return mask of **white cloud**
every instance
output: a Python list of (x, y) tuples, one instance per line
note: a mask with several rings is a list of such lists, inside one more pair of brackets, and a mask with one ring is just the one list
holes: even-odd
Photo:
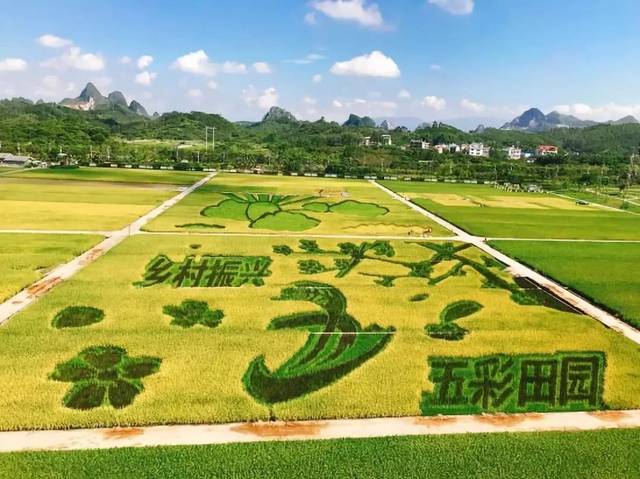
[(25, 60), (18, 58), (7, 58), (0, 61), (0, 72), (17, 72), (24, 71), (28, 68), (28, 64)]
[(440, 71), (442, 70), (442, 66), (438, 64), (431, 64), (429, 67), (430, 70), (433, 71)]
[(172, 64), (172, 68), (174, 68), (187, 73), (206, 76), (215, 76), (217, 68), (215, 64), (210, 61), (208, 56), (203, 49), (189, 53), (180, 57)]
[(307, 96), (306, 95), (303, 99), (303, 103), (304, 103), (307, 105), (315, 105), (317, 104), (317, 100), (315, 98)]
[(312, 78), (313, 83), (317, 83), (315, 84), (321, 83), (323, 78), (321, 74), (314, 74)]
[(343, 103), (338, 100), (333, 100), (332, 102), (332, 106), (336, 108), (342, 108), (344, 106)]
[(472, 13), (474, 8), (474, 0), (427, 0), (431, 4), (437, 6), (450, 13), (456, 15), (467, 15)]
[(225, 61), (222, 65), (221, 69), (223, 73), (232, 74), (243, 74), (247, 72), (246, 65), (233, 61)]
[(195, 99), (200, 98), (203, 94), (202, 90), (197, 88), (195, 88), (187, 91), (187, 96), (188, 96), (193, 99)]
[(466, 99), (462, 99), (460, 104), (463, 109), (470, 111), (474, 113), (480, 113), (484, 112), (486, 108), (485, 105)]
[(214, 76), (219, 72), (230, 74), (247, 73), (247, 65), (233, 61), (226, 61), (220, 65), (211, 61), (205, 51), (201, 49), (200, 50), (186, 54), (180, 57), (172, 64), (171, 68), (177, 69), (184, 72), (204, 76)]
[(560, 113), (573, 115), (585, 120), (601, 121), (607, 121), (616, 120), (629, 115), (637, 117), (640, 117), (640, 104), (632, 104), (622, 105), (611, 102), (600, 106), (594, 106), (582, 103), (577, 103), (565, 105), (558, 105), (553, 108)]
[[(377, 4), (366, 5), (366, 0), (317, 0), (310, 3), (311, 7), (329, 17), (336, 20), (345, 21), (352, 21), (367, 27), (379, 27), (383, 25), (384, 21)], [(313, 21), (316, 21), (314, 16)], [(308, 21), (306, 23), (313, 23)]]
[(422, 101), (422, 105), (429, 108), (439, 111), (443, 110), (446, 106), (446, 101), (442, 98), (434, 96), (425, 96)]
[(144, 55), (139, 57), (137, 61), (137, 65), (138, 69), (143, 70), (144, 70), (149, 66), (150, 66), (154, 59), (152, 56), (148, 55)]
[(38, 43), (43, 46), (49, 48), (62, 48), (70, 46), (74, 43), (71, 40), (62, 38), (51, 34), (46, 34), (38, 37)]
[(272, 70), (269, 64), (265, 62), (256, 62), (253, 64), (253, 68), (257, 73), (262, 74), (270, 74)]
[(399, 77), (401, 73), (397, 65), (394, 60), (378, 50), (371, 53), (356, 57), (350, 60), (336, 63), (332, 66), (330, 71), (336, 75), (366, 76), (392, 78)]
[(310, 25), (315, 25), (317, 21), (315, 12), (309, 12), (305, 14), (304, 19), (305, 23), (306, 23)]
[(158, 74), (154, 72), (150, 72), (145, 70), (137, 74), (135, 78), (135, 82), (143, 86), (151, 86), (151, 85), (156, 78)]
[(42, 63), (43, 66), (62, 70), (70, 68), (85, 71), (99, 71), (105, 69), (105, 61), (101, 55), (92, 53), (83, 53), (79, 47), (71, 47), (60, 56), (46, 61)]
[(279, 96), (276, 89), (272, 87), (266, 89), (261, 92), (257, 92), (254, 86), (250, 85), (247, 89), (243, 90), (243, 97), (246, 104), (252, 107), (257, 107), (264, 110), (272, 107), (278, 105)]
[(207, 83), (207, 87), (212, 90), (216, 90), (218, 87), (218, 83), (212, 80)]
[(411, 97), (411, 95), (409, 91), (405, 89), (404, 89), (400, 91), (397, 96), (401, 99), (410, 99)]
[(35, 91), (35, 95), (39, 97), (50, 98), (56, 98), (75, 91), (76, 89), (74, 82), (63, 82), (60, 78), (55, 75), (46, 75), (41, 79), (41, 84)]
[(325, 56), (315, 53), (311, 53), (302, 58), (287, 60), (285, 60), (285, 63), (290, 63), (302, 65), (310, 64), (320, 60), (322, 60), (326, 58)]
[(124, 56), (120, 58), (120, 63), (123, 64), (129, 64), (133, 61), (132, 60), (129, 56)]

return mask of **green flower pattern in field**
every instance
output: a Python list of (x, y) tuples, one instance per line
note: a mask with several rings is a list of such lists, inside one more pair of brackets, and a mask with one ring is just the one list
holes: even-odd
[(321, 310), (278, 317), (272, 320), (269, 326), (270, 331), (288, 328), (305, 329), (311, 333), (302, 348), (292, 355), (290, 359), (272, 372), (266, 365), (264, 356), (258, 356), (250, 364), (243, 378), (244, 385), (249, 394), (258, 401), (265, 404), (273, 404), (300, 397), (323, 388), (345, 376), (384, 349), (391, 339), (394, 331), (394, 327), (384, 328), (374, 324), (363, 328), (360, 323), (346, 312), (347, 301), (344, 295), (336, 288), (330, 285), (311, 281), (298, 281), (284, 288), (276, 300), (297, 301), (306, 301), (318, 305)]
[[(373, 203), (364, 203), (353, 200), (347, 200), (333, 204), (315, 201), (316, 197), (310, 196), (284, 195), (261, 193), (223, 193), (227, 198), (215, 205), (206, 207), (201, 211), (201, 215), (206, 217), (242, 221), (248, 221), (250, 228), (280, 231), (303, 231), (311, 229), (319, 225), (322, 221), (306, 213), (336, 213), (356, 216), (364, 218), (370, 218), (389, 213), (388, 209)], [(196, 223), (189, 225), (180, 225), (186, 227), (198, 225)]]
[(189, 328), (197, 325), (201, 325), (210, 328), (215, 328), (220, 324), (224, 316), (223, 310), (211, 310), (206, 301), (185, 300), (179, 305), (167, 305), (163, 307), (163, 313), (172, 317), (171, 324), (184, 328)]
[(449, 304), (440, 314), (440, 322), (437, 324), (431, 324), (426, 326), (425, 331), (431, 338), (452, 341), (462, 340), (469, 331), (455, 323), (455, 321), (472, 315), (480, 311), (483, 307), (480, 303), (468, 300), (462, 300)]
[(69, 306), (58, 312), (55, 316), (52, 322), (52, 326), (58, 329), (82, 327), (97, 323), (103, 320), (104, 316), (104, 312), (100, 309), (94, 307), (82, 306)]
[(120, 347), (110, 345), (89, 347), (70, 360), (57, 365), (49, 377), (53, 380), (74, 383), (63, 399), (63, 404), (70, 409), (86, 410), (110, 405), (117, 409), (123, 408), (131, 404), (135, 398), (144, 388), (141, 379), (157, 372), (161, 363), (161, 359), (154, 357), (130, 357), (126, 350)]

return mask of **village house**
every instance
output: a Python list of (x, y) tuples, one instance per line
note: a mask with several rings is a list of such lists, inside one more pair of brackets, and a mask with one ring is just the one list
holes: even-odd
[(522, 158), (522, 149), (519, 147), (513, 146), (509, 146), (511, 147), (504, 148), (503, 151), (505, 151), (509, 159), (514, 160), (518, 160)]
[(382, 146), (392, 146), (392, 140), (391, 135), (386, 134), (382, 134), (384, 135), (381, 135), (381, 140)]
[(551, 145), (539, 145), (536, 149), (536, 155), (538, 156), (557, 155), (558, 153), (558, 147)]
[(478, 157), (489, 157), (491, 148), (487, 146), (482, 143), (473, 143), (469, 145), (468, 152), (469, 156)]
[(10, 153), (0, 153), (0, 165), (3, 166), (19, 167), (23, 167), (32, 162), (33, 158), (28, 156), (14, 155)]
[(436, 145), (432, 148), (439, 154), (441, 154), (448, 150), (448, 146), (444, 144), (439, 144), (437, 145)]
[(429, 149), (430, 145), (430, 143), (423, 140), (411, 140), (409, 146), (412, 149), (420, 149), (424, 150)]

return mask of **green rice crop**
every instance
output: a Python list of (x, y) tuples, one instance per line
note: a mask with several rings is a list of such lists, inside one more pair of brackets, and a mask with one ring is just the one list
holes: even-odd
[(640, 273), (636, 266), (640, 258), (640, 243), (598, 243), (503, 241), (496, 241), (491, 243), (506, 253), (528, 264), (589, 298), (615, 311), (636, 328), (640, 327)]
[(640, 466), (640, 429), (587, 432), (562, 432), (346, 439), (326, 441), (274, 442), (212, 446), (189, 446), (55, 452), (12, 453), (0, 455), (0, 473), (5, 477), (22, 477), (56, 479), (71, 479), (89, 477), (111, 478), (134, 477), (141, 479), (162, 477), (209, 478), (278, 479), (294, 475), (311, 479), (338, 478), (388, 478), (392, 479), (413, 477), (446, 478), (517, 478), (534, 477), (543, 479), (620, 478), (637, 477)]

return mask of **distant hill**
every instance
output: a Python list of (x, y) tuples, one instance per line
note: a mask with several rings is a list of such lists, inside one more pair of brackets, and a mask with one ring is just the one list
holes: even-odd
[(343, 126), (348, 127), (369, 127), (374, 128), (377, 126), (376, 122), (372, 118), (367, 116), (361, 117), (354, 114), (350, 114), (349, 118), (343, 123)]
[[(374, 118), (375, 122), (383, 129), (392, 130), (398, 127), (404, 127), (410, 130), (414, 130), (417, 126), (424, 122), (424, 120), (416, 117), (403, 117), (389, 116), (387, 117), (378, 117)], [(384, 127), (386, 122), (387, 128)]]
[(277, 122), (297, 122), (295, 116), (288, 111), (282, 108), (273, 105), (265, 115), (262, 120), (262, 122), (276, 121)]
[(634, 116), (629, 115), (614, 121), (610, 121), (609, 124), (614, 125), (636, 124), (640, 123)]
[(79, 96), (75, 98), (66, 98), (58, 103), (62, 106), (72, 109), (84, 111), (91, 111), (103, 109), (116, 108), (121, 109), (123, 113), (130, 112), (142, 116), (148, 117), (146, 109), (138, 102), (134, 100), (129, 104), (121, 91), (114, 91), (109, 93), (107, 97), (103, 96), (94, 84), (89, 82), (81, 92)]

